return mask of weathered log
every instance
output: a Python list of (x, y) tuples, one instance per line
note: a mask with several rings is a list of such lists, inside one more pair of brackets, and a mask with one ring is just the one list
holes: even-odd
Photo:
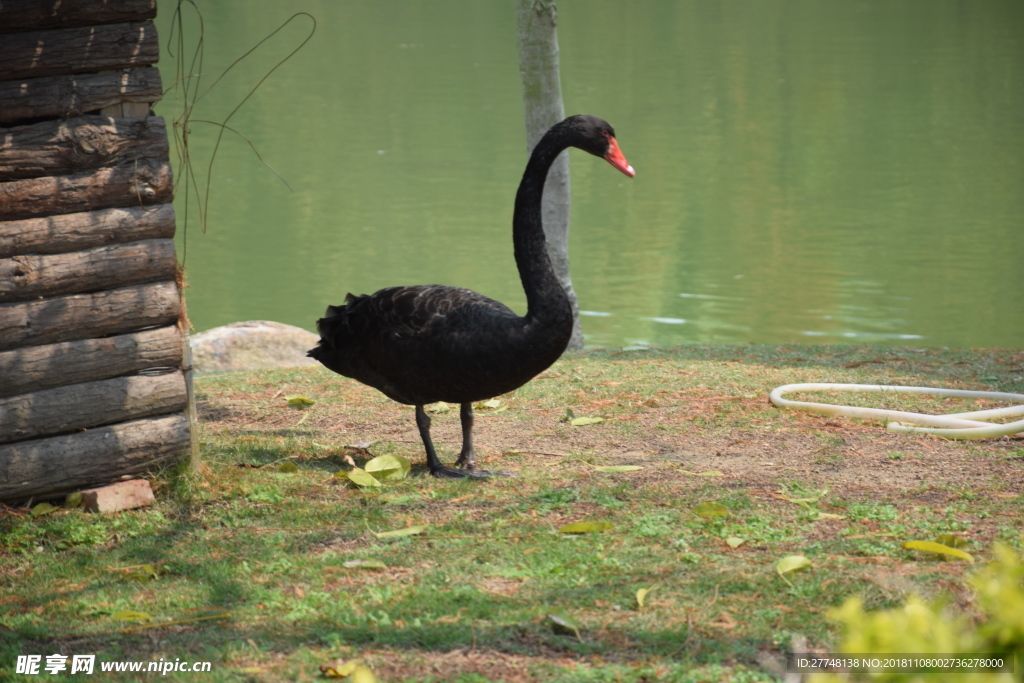
[(179, 287), (173, 282), (126, 287), (102, 292), (63, 296), (50, 299), (0, 305), (0, 350), (121, 334), (176, 323), (180, 313)]
[(0, 33), (16, 32), (52, 28), (66, 28), (151, 19), (156, 16), (156, 0), (119, 0), (115, 2), (98, 2), (94, 0), (4, 0), (0, 5)]
[(63, 386), (30, 393), (0, 398), (0, 443), (4, 443), (60, 434), (156, 415), (162, 415), (185, 410), (187, 396), (183, 373), (179, 370), (167, 374), (127, 376)]
[(125, 118), (113, 119), (101, 116), (91, 115), (62, 120), (51, 120), (29, 125), (0, 129), (0, 177), (9, 180), (54, 175), (63, 175), (82, 170), (111, 166), (141, 158), (165, 158), (169, 155), (168, 141), (164, 120), (160, 117)]
[(0, 260), (0, 303), (29, 300), (59, 295), (91, 292), (137, 284), (175, 280), (177, 265), (174, 243), (171, 239), (148, 240), (98, 247), (86, 250), (54, 255), (23, 255)]
[(183, 336), (176, 324), (140, 332), (96, 339), (89, 339), (38, 346), (32, 346), (0, 352), (0, 397), (11, 396), (61, 386), (112, 378), (158, 368), (177, 368), (182, 366)]
[(149, 65), (157, 62), (159, 54), (156, 28), (151, 21), (99, 25), (79, 28), (58, 29), (6, 34), (0, 44), (0, 81), (72, 73), (86, 73)]
[(173, 183), (171, 166), (165, 155), (164, 159), (143, 159), (93, 171), (83, 171), (63, 176), (26, 179), (0, 183), (0, 220), (20, 219), (47, 215), (71, 213), (122, 206), (138, 206), (170, 202), (172, 194)]
[(183, 414), (146, 418), (67, 435), (0, 445), (0, 496), (0, 500), (9, 503), (21, 502), (31, 497), (39, 498), (54, 497), (82, 488), (106, 484), (124, 475), (136, 474), (187, 458), (189, 447), (189, 424)]
[(152, 112), (148, 103), (128, 102), (121, 102), (101, 109), (99, 113), (101, 116), (113, 118), (134, 118), (151, 116)]
[(106, 245), (149, 239), (172, 238), (175, 231), (175, 217), (172, 203), (145, 207), (116, 208), (14, 221), (0, 222), (0, 259), (23, 254), (53, 254), (64, 253)]
[(94, 74), (64, 75), (9, 81), (0, 81), (0, 123), (41, 118), (67, 118), (97, 111), (123, 102), (138, 103), (152, 103), (161, 99), (162, 83), (158, 69), (153, 67), (140, 68)]

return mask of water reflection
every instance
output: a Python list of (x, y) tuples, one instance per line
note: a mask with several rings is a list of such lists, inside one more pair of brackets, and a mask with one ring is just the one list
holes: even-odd
[[(869, 342), (1020, 347), (1024, 341), (1024, 232), (1018, 224), (1024, 212), (1024, 85), (1024, 4), (1016, 0), (908, 0), (898, 3), (809, 0), (631, 3), (620, 0), (559, 0), (562, 76), (568, 110), (602, 115), (613, 123), (638, 177), (630, 181), (574, 152), (571, 257), (588, 343), (606, 345), (700, 342)], [(513, 5), (442, 0), (420, 5), (388, 0), (366, 4), (295, 0), (286, 11), (267, 0), (232, 1), (206, 6), (207, 74), (218, 72), (296, 10), (316, 14), (320, 27), (310, 46), (273, 76), (232, 120), (297, 191), (291, 193), (256, 161), (246, 143), (221, 145), (208, 235), (189, 228), (189, 313), (198, 330), (242, 319), (273, 319), (310, 328), (328, 303), (385, 286), (436, 282), (471, 287), (523, 311), (525, 302), (511, 255), (511, 202), (525, 161)], [(196, 116), (215, 120), (231, 109), (298, 38), (285, 32), (207, 96)], [(193, 125), (196, 146), (212, 140), (213, 130)], [(166, 84), (173, 80), (168, 59), (161, 66)]]

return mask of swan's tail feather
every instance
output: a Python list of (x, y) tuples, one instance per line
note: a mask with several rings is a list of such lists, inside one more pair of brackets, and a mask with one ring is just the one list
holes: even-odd
[(321, 356), (327, 348), (335, 346), (332, 341), (335, 336), (346, 323), (346, 305), (354, 301), (356, 297), (349, 293), (346, 297), (346, 304), (338, 305), (329, 305), (323, 317), (317, 321), (317, 331), (320, 336), (320, 341), (317, 346), (307, 352), (307, 356), (318, 360), (322, 360)]

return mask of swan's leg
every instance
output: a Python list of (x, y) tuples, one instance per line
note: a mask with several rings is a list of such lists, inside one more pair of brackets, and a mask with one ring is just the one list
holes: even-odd
[(424, 409), (423, 405), (416, 405), (415, 410), (417, 426), (426, 451), (427, 463), (431, 475), (436, 477), (457, 478), (482, 478), (490, 474), (446, 467), (440, 461), (433, 446), (430, 434), (430, 428), (431, 420)]
[(476, 472), (480, 471), (475, 462), (475, 452), (473, 448), (472, 430), (474, 419), (471, 403), (462, 403), (460, 407), (460, 417), (463, 439), (462, 449), (459, 457), (455, 463), (455, 466), (468, 471)]
[(460, 415), (463, 437), (463, 445), (459, 458), (454, 465), (463, 471), (472, 472), (486, 476), (496, 475), (507, 476), (516, 476), (513, 472), (496, 471), (492, 472), (480, 469), (475, 462), (475, 452), (473, 446), (472, 431), (474, 419), (472, 403), (461, 403)]

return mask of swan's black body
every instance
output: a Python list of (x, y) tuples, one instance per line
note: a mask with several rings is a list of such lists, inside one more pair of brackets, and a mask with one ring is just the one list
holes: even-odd
[[(308, 354), (331, 370), (376, 388), (395, 401), (416, 406), (416, 417), (431, 473), (437, 476), (482, 476), (474, 463), (471, 403), (515, 390), (551, 365), (566, 349), (574, 323), (569, 302), (551, 267), (541, 221), (541, 198), (547, 173), (556, 156), (570, 145), (604, 157), (629, 176), (634, 174), (617, 148), (612, 127), (598, 117), (573, 116), (551, 128), (534, 148), (516, 196), (513, 224), (515, 259), (527, 297), (528, 313), (522, 318), (504, 305), (468, 289), (438, 285), (385, 288), (371, 295), (347, 296), (345, 305), (329, 307), (317, 326), (321, 340)], [(464, 444), (455, 470), (440, 464), (429, 437), (429, 420), (422, 406), (439, 401), (461, 404)]]

